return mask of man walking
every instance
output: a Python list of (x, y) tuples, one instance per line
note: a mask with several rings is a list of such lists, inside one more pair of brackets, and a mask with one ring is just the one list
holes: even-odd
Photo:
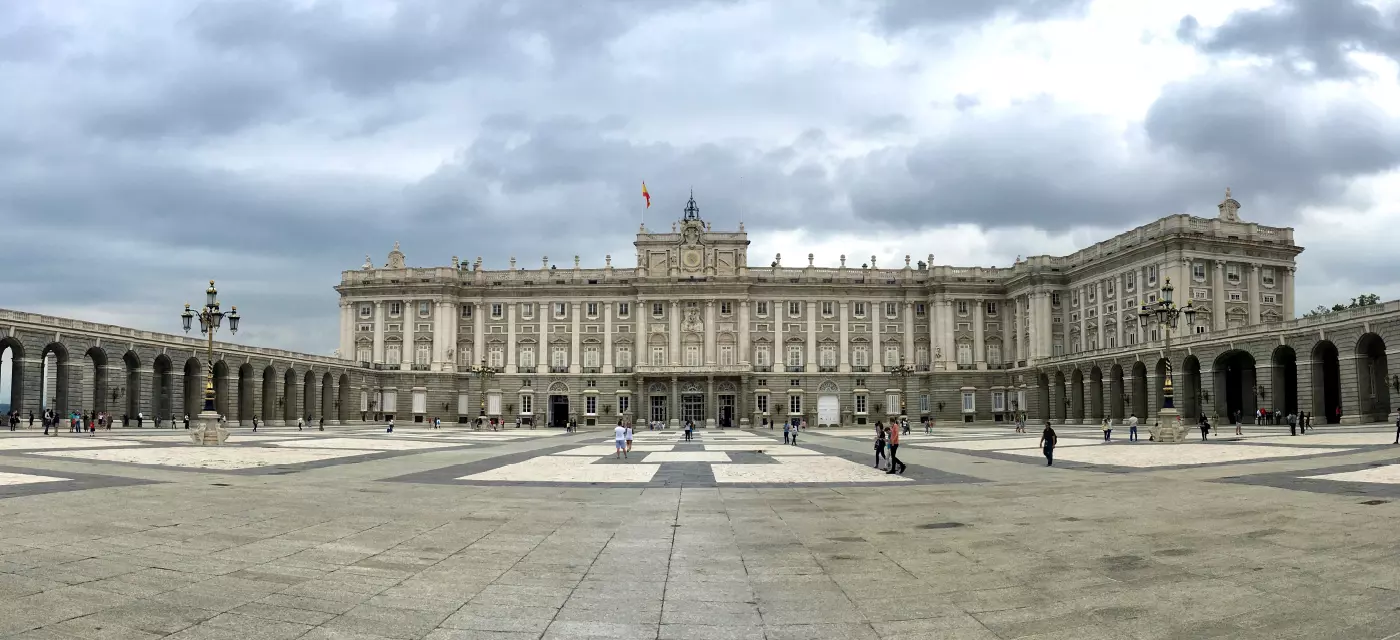
[(1130, 416), (1128, 423), (1129, 427), (1129, 441), (1138, 441), (1137, 432), (1139, 421), (1135, 414)]
[(615, 428), (615, 444), (616, 450), (615, 459), (621, 459), (626, 457), (626, 442), (627, 430), (623, 425), (620, 419)]
[(898, 473), (902, 475), (907, 466), (897, 458), (897, 452), (901, 430), (897, 424), (895, 428), (890, 430), (889, 437), (889, 458), (890, 468), (885, 474), (893, 474)]

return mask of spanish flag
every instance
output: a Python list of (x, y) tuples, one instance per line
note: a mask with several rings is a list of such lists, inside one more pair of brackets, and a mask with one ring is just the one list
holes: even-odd
[(646, 204), (646, 208), (649, 208), (651, 203), (650, 196), (644, 181), (642, 183), (641, 193), (645, 200)]

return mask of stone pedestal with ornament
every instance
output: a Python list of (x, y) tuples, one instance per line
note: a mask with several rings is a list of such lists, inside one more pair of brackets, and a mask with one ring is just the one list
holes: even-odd
[(1163, 385), (1163, 408), (1159, 411), (1157, 420), (1158, 424), (1153, 432), (1153, 441), (1159, 443), (1168, 443), (1175, 444), (1186, 441), (1187, 430), (1182, 421), (1179, 411), (1174, 407), (1172, 381), (1169, 371)]
[(221, 417), (218, 413), (207, 409), (196, 416), (196, 426), (192, 426), (190, 435), (193, 443), (201, 446), (222, 445), (229, 436), (229, 430), (223, 427), (221, 423)]

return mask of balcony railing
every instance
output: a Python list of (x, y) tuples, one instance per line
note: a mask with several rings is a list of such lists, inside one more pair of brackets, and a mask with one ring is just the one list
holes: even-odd
[(598, 367), (584, 367), (582, 370), (583, 373), (588, 374), (597, 374), (601, 372), (601, 369)]
[(372, 368), (372, 363), (367, 361), (360, 361), (359, 366), (363, 368), (368, 369)]
[(766, 373), (772, 371), (772, 367), (763, 365), (756, 365), (751, 368), (755, 372), (762, 372)]
[(551, 366), (549, 369), (550, 373), (568, 373), (569, 367), (567, 366)]
[(790, 373), (797, 372), (805, 372), (805, 366), (799, 365), (789, 365), (785, 367), (785, 371)]
[(416, 363), (411, 365), (411, 370), (416, 371), (428, 371), (432, 368), (430, 364), (420, 364)]
[(619, 366), (614, 368), (615, 373), (624, 374), (629, 374), (633, 372), (633, 368), (629, 366)]
[(928, 364), (919, 364), (915, 366), (917, 371), (926, 372), (931, 370), (931, 366)]
[(958, 364), (957, 367), (958, 370), (975, 370), (977, 365), (973, 364)]
[(851, 371), (858, 373), (869, 373), (872, 367), (868, 366), (853, 366)]
[(833, 373), (838, 371), (838, 368), (833, 366), (821, 366), (818, 370), (823, 373)]

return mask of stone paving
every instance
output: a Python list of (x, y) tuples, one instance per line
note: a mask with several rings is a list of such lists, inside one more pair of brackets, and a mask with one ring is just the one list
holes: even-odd
[(184, 430), (117, 429), (97, 435), (0, 433), (0, 639), (467, 639), (471, 638), (1050, 639), (1286, 638), (1385, 639), (1400, 633), (1400, 450), (1391, 427), (1331, 428), (1289, 437), (1285, 428), (1249, 427), (1246, 435), (1171, 445), (1124, 442), (1120, 431), (1105, 445), (1095, 426), (1059, 427), (1061, 464), (1045, 468), (1032, 433), (1016, 434), (1006, 427), (972, 424), (905, 436), (898, 454), (910, 467), (900, 476), (879, 472), (866, 429), (805, 432), (796, 447), (781, 444), (781, 431), (702, 431), (688, 444), (675, 432), (640, 432), (627, 460), (612, 457), (611, 432), (505, 431), (356, 427), (297, 432), (294, 428), (236, 429), (227, 447), (192, 447)]

